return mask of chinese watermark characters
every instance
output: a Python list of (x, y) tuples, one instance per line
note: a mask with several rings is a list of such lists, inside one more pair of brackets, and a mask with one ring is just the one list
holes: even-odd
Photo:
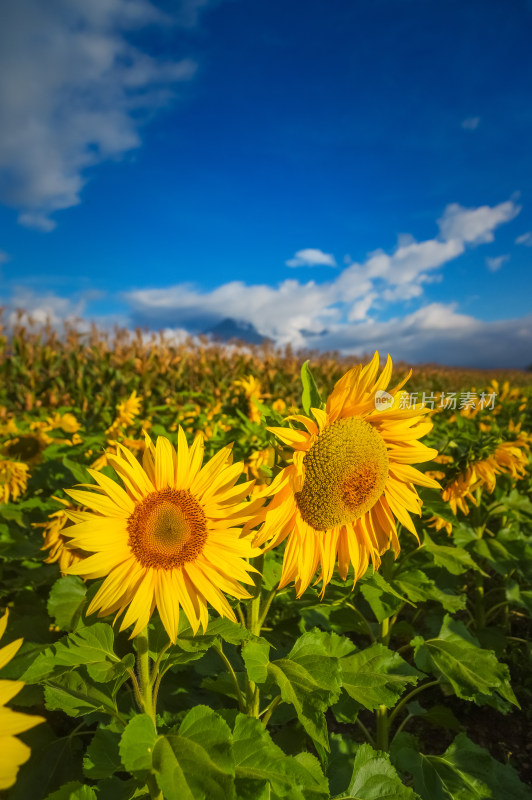
[(382, 411), (394, 407), (401, 409), (414, 409), (418, 407), (427, 407), (433, 410), (437, 409), (454, 410), (493, 410), (497, 396), (497, 392), (480, 392), (468, 391), (459, 393), (455, 392), (417, 392), (411, 393), (401, 392), (397, 399), (386, 391), (380, 390), (375, 393), (375, 408)]

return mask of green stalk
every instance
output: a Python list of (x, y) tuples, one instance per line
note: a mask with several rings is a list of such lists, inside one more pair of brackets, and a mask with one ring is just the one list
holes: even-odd
[[(156, 731), (156, 723), (155, 708), (153, 694), (153, 681), (155, 675), (150, 675), (148, 627), (146, 627), (141, 634), (137, 635), (136, 639), (137, 657), (137, 666), (139, 678), (139, 692), (142, 702), (143, 711), (151, 717)], [(154, 775), (149, 775), (147, 779), (147, 784), (150, 794), (151, 800), (164, 800), (163, 795), (158, 786)]]
[(222, 647), (214, 646), (213, 650), (214, 649), (218, 654), (224, 663), (231, 677), (235, 690), (237, 697), (240, 712), (245, 712), (245, 705), (235, 672), (229, 660), (223, 651)]
[[(254, 574), (255, 586), (254, 595), (248, 604), (247, 611), (247, 628), (254, 636), (259, 636), (261, 629), (261, 602), (264, 561), (264, 554), (260, 554), (255, 560), (255, 565), (259, 572)], [(250, 716), (257, 718), (259, 717), (260, 701), (260, 694), (259, 689), (255, 682), (249, 679), (246, 672), (246, 713)]]
[(274, 711), (277, 707), (282, 701), (281, 694), (275, 697), (259, 716), (263, 716), (262, 721), (264, 727), (266, 727)]
[(414, 688), (401, 700), (391, 713), (389, 719), (389, 724), (390, 726), (397, 716), (411, 700), (421, 692), (428, 688), (438, 685), (440, 681), (438, 679), (430, 681)]
[(150, 672), (149, 653), (148, 628), (146, 627), (143, 632), (136, 637), (137, 657), (137, 666), (139, 677), (139, 686), (142, 703), (143, 711), (151, 717), (156, 728), (155, 710), (153, 704), (152, 682)]
[(386, 705), (380, 705), (376, 712), (376, 730), (375, 743), (377, 749), (387, 752), (389, 744), (389, 723)]
[[(375, 740), (377, 749), (387, 752), (389, 745), (389, 728), (388, 711), (386, 705), (380, 705), (376, 712), (376, 733)], [(380, 641), (387, 646), (391, 634), (390, 623), (390, 618), (385, 618), (381, 623), (381, 630)]]

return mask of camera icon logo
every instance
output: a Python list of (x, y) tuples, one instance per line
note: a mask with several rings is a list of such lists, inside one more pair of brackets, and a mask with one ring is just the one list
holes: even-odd
[(377, 410), (382, 411), (393, 407), (394, 403), (394, 397), (389, 393), (383, 390), (378, 390), (375, 394), (374, 403), (375, 401), (375, 407)]

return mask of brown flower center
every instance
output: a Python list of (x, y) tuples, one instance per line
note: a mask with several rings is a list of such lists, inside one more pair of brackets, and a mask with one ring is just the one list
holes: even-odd
[(350, 417), (337, 420), (325, 428), (305, 455), (303, 462), (305, 470), (303, 486), (300, 492), (296, 492), (296, 500), (303, 519), (316, 530), (324, 531), (342, 524), (354, 522), (370, 510), (383, 493), (389, 469), (387, 448), (382, 438), (372, 425), (361, 418)]
[(194, 561), (202, 551), (207, 538), (206, 518), (203, 509), (189, 491), (167, 488), (149, 494), (136, 507), (127, 524), (129, 535), (128, 544), (142, 566), (160, 569), (170, 569), (180, 566), (184, 563)]

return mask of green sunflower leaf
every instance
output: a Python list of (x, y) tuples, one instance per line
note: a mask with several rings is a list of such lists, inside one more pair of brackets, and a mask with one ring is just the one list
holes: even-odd
[(417, 740), (409, 734), (402, 733), (395, 737), (391, 750), (392, 761), (398, 769), (412, 775), (415, 790), (423, 800), (510, 800), (532, 800), (532, 790), (521, 782), (515, 770), (508, 764), (503, 764), (492, 758), (488, 751), (471, 742), (464, 733), (460, 733), (442, 756), (425, 755), (421, 752)]
[(390, 709), (396, 704), (409, 684), (416, 684), (423, 674), (406, 662), (401, 656), (379, 643), (375, 643), (369, 647), (340, 659), (340, 665), (343, 688), (351, 698), (368, 710), (373, 710), (383, 705)]
[(98, 687), (75, 670), (59, 675), (54, 675), (53, 680), (48, 680), (44, 690), (46, 707), (50, 710), (60, 710), (73, 717), (85, 716), (93, 712), (105, 713), (111, 716), (115, 715), (115, 707), (111, 687), (106, 685)]
[(121, 660), (114, 652), (114, 632), (111, 626), (105, 623), (96, 623), (64, 638), (54, 645), (54, 665), (59, 667), (64, 666), (70, 666), (75, 667), (83, 665), (92, 679), (98, 682), (104, 683), (123, 674), (129, 668), (133, 667), (135, 659), (132, 653), (127, 655)]
[(141, 773), (151, 770), (152, 766), (152, 758), (157, 736), (153, 720), (146, 714), (137, 714), (129, 722), (121, 736), (119, 747), (120, 758), (124, 768), (132, 774)]
[(270, 644), (265, 641), (251, 642), (245, 643), (242, 649), (242, 657), (246, 667), (246, 671), (250, 679), (257, 683), (263, 683), (267, 680), (269, 659)]
[(73, 781), (63, 785), (60, 789), (47, 796), (45, 800), (97, 800), (97, 795), (95, 791), (92, 787), (82, 784), (77, 781)]
[(235, 767), (231, 743), (231, 732), (226, 722), (212, 710), (204, 706), (196, 706), (184, 718), (176, 735), (160, 736), (154, 745), (152, 767), (165, 800), (232, 800), (235, 796), (234, 783)]
[(392, 585), (386, 581), (380, 573), (376, 571), (372, 573), (368, 569), (368, 575), (364, 577), (360, 583), (360, 592), (370, 607), (378, 623), (380, 623), (385, 619), (392, 616), (404, 605), (412, 602), (394, 589)]
[(268, 666), (268, 673), (279, 688), (283, 701), (293, 705), (301, 723), (310, 737), (328, 751), (329, 749), (327, 729), (324, 713), (339, 697), (341, 680), (338, 658), (327, 654), (324, 638), (321, 631), (310, 631), (299, 637), (287, 657), (271, 662)]
[(235, 786), (239, 800), (258, 800), (263, 797), (272, 800), (283, 798), (287, 800), (302, 800), (329, 796), (328, 785), (317, 760), (307, 761), (303, 758), (287, 756), (272, 740), (269, 734), (259, 720), (240, 714), (236, 718), (233, 736), (233, 749), (236, 767), (235, 776)]
[(479, 566), (475, 562), (468, 551), (458, 546), (438, 545), (430, 538), (427, 532), (424, 532), (423, 544), (413, 553), (414, 559), (418, 556), (428, 556), (435, 566), (441, 567), (454, 575), (460, 575), (470, 570), (481, 571)]
[(309, 362), (308, 360), (303, 363), (301, 370), (301, 379), (303, 387), (302, 398), (302, 406), (306, 414), (309, 416), (311, 415), (311, 408), (321, 408), (323, 404), (319, 391), (309, 366)]
[(347, 790), (341, 796), (358, 800), (419, 800), (418, 795), (409, 787), (404, 784), (391, 763), (388, 753), (375, 750), (368, 744), (363, 744), (358, 748), (353, 767), (353, 772)]
[(69, 575), (59, 578), (53, 585), (49, 597), (47, 607), (48, 612), (57, 625), (61, 630), (74, 631), (77, 627), (81, 618), (82, 611), (85, 604), (85, 599), (87, 591), (87, 587), (78, 576)]
[(435, 581), (430, 578), (423, 572), (417, 569), (409, 569), (400, 573), (393, 581), (394, 587), (400, 592), (408, 597), (408, 599), (414, 603), (423, 602), (432, 600), (441, 604), (445, 610), (453, 613), (464, 608), (466, 603), (466, 599), (465, 595), (461, 596), (445, 592), (436, 585)]
[(496, 693), (509, 702), (519, 706), (509, 682), (509, 671), (507, 666), (498, 661), (493, 651), (483, 649), (462, 623), (446, 615), (438, 637), (426, 640), (421, 636), (416, 636), (412, 641), (416, 665), (425, 672), (431, 672), (450, 684), (456, 695), (464, 699), (478, 702)]
[(116, 772), (122, 770), (122, 763), (120, 758), (119, 747), (120, 737), (119, 733), (114, 731), (99, 727), (96, 731), (87, 750), (83, 763), (83, 769), (86, 777), (92, 779), (100, 779), (110, 777)]

